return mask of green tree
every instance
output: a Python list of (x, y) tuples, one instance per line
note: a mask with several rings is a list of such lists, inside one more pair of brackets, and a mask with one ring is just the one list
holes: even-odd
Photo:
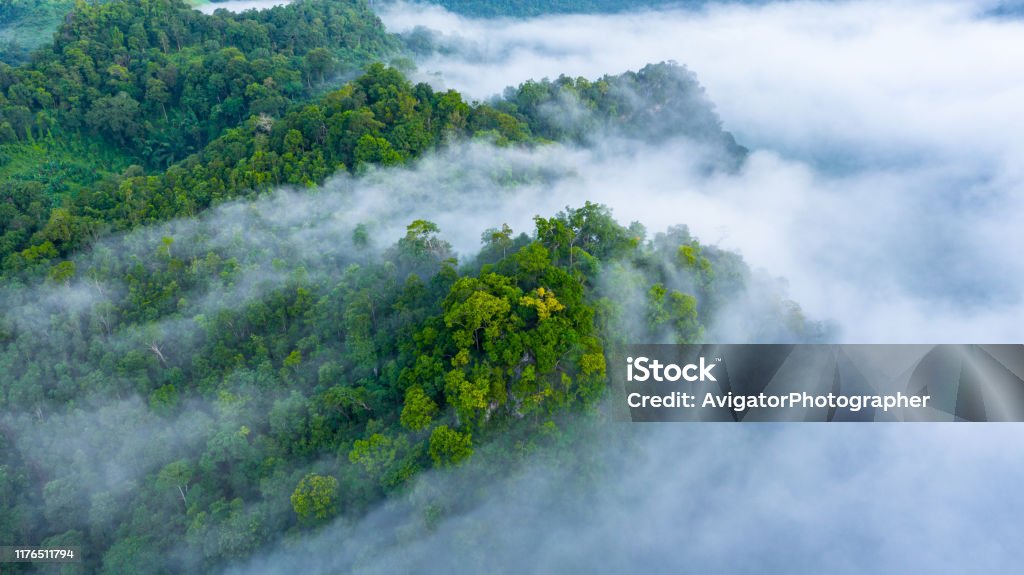
[(356, 165), (377, 164), (385, 166), (390, 166), (402, 163), (403, 159), (402, 155), (394, 149), (392, 145), (387, 139), (380, 137), (376, 137), (369, 134), (366, 134), (359, 138), (355, 148), (354, 155)]
[(55, 283), (69, 285), (72, 278), (74, 277), (76, 269), (74, 262), (70, 261), (64, 261), (57, 264), (51, 268), (48, 275), (49, 279)]
[(334, 64), (334, 58), (328, 50), (322, 47), (318, 47), (308, 52), (305, 57), (306, 67), (307, 83), (311, 87), (314, 80), (317, 82), (323, 82), (326, 74), (332, 71)]
[(324, 520), (335, 514), (338, 498), (338, 482), (335, 477), (328, 475), (306, 474), (296, 487), (290, 498), (293, 509), (301, 520)]
[(436, 467), (447, 467), (456, 466), (472, 455), (473, 451), (471, 434), (453, 430), (444, 424), (435, 428), (431, 435), (429, 445), (429, 453)]
[(405, 399), (400, 418), (400, 423), (409, 430), (416, 431), (420, 431), (429, 427), (438, 410), (438, 406), (424, 391), (421, 386), (410, 387), (406, 392)]
[(106, 550), (103, 556), (101, 572), (105, 575), (148, 575), (156, 573), (165, 573), (164, 562), (153, 540), (143, 537), (127, 537), (118, 540)]
[(187, 498), (194, 471), (192, 464), (187, 460), (182, 459), (168, 464), (159, 472), (156, 483), (158, 488), (174, 490), (180, 498), (185, 508), (189, 507)]
[(86, 117), (87, 123), (97, 131), (109, 137), (116, 143), (123, 146), (131, 143), (142, 134), (142, 127), (139, 123), (140, 106), (138, 102), (125, 92), (121, 92), (117, 95), (100, 98), (95, 102)]
[(396, 457), (399, 447), (395, 441), (384, 435), (376, 433), (365, 439), (356, 440), (349, 454), (349, 461), (362, 466), (371, 477), (379, 477), (389, 467)]

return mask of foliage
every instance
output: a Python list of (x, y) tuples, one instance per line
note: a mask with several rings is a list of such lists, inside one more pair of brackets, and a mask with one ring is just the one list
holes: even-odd
[(365, 4), (355, 1), (302, 0), (292, 5), (263, 11), (199, 13), (180, 0), (121, 0), (98, 4), (79, 3), (65, 19), (50, 46), (40, 49), (27, 65), (0, 70), (0, 124), (7, 125), (18, 140), (39, 137), (53, 123), (99, 135), (152, 166), (165, 166), (193, 150), (198, 150), (224, 130), (253, 115), (279, 116), (287, 107), (333, 73), (351, 70), (394, 49), (394, 44)]
[(525, 121), (534, 135), (552, 140), (582, 143), (611, 133), (658, 143), (671, 138), (686, 137), (721, 148), (722, 157), (715, 159), (715, 167), (736, 168), (747, 154), (747, 150), (737, 144), (730, 133), (723, 131), (720, 119), (693, 73), (673, 61), (649, 64), (638, 71), (592, 80), (562, 76), (554, 80), (528, 81), (517, 87), (507, 89), (501, 102), (495, 103), (498, 109)]
[[(528, 131), (521, 123), (484, 105), (466, 106), (457, 92), (436, 93), (426, 84), (414, 85), (393, 68), (374, 63), (360, 78), (319, 98), (316, 102), (298, 107), (276, 120), (268, 116), (252, 117), (239, 127), (230, 129), (199, 152), (153, 176), (136, 167), (105, 178), (66, 200), (63, 211), (54, 211), (42, 194), (38, 203), (22, 207), (9, 217), (25, 219), (18, 233), (0, 245), (3, 269), (18, 271), (52, 259), (50, 248), (62, 256), (86, 246), (99, 230), (121, 230), (176, 217), (191, 216), (219, 202), (239, 196), (251, 196), (283, 184), (314, 186), (340, 169), (359, 172), (374, 164), (385, 166), (406, 162), (451, 139), (492, 132), (500, 142), (520, 141)], [(519, 128), (503, 132), (489, 121), (504, 117)]]
[[(37, 48), (30, 58), (15, 57), (16, 68), (0, 62), (0, 189), (36, 184), (46, 196), (39, 205), (44, 213), (65, 202), (84, 202), (91, 209), (105, 210), (85, 189), (105, 178), (148, 176), (202, 150), (226, 131), (252, 118), (250, 125), (268, 126), (298, 104), (313, 99), (334, 76), (346, 75), (397, 51), (398, 46), (363, 1), (305, 0), (263, 11), (199, 13), (180, 0), (118, 0), (86, 3), (57, 0), (9, 0), (0, 6), (1, 24), (23, 33), (39, 22), (62, 23), (50, 42)], [(16, 226), (14, 236), (6, 223), (0, 223), (0, 262), (13, 253), (47, 241), (31, 237), (43, 227), (38, 221), (47, 215), (38, 211), (22, 215), (37, 221)], [(77, 231), (88, 236), (107, 226), (105, 221), (77, 222)], [(297, 160), (303, 175), (284, 175), (281, 181), (311, 181), (313, 168)], [(394, 159), (386, 153), (368, 156), (368, 162)], [(228, 182), (221, 187), (231, 188), (265, 182)], [(69, 244), (58, 250), (77, 249), (80, 237)], [(318, 168), (332, 173), (335, 164)]]
[(435, 428), (431, 434), (430, 443), (430, 454), (436, 466), (441, 467), (457, 465), (472, 455), (472, 447), (471, 434), (458, 432), (443, 425)]
[(338, 483), (337, 479), (332, 476), (309, 474), (300, 481), (290, 498), (295, 513), (302, 519), (312, 519), (323, 520), (329, 518), (335, 511), (337, 497)]
[[(96, 570), (163, 558), (170, 572), (205, 571), (252, 552), (279, 534), (317, 524), (337, 515), (357, 517), (383, 498), (401, 492), (423, 469), (460, 466), (501, 437), (555, 433), (552, 422), (565, 413), (592, 413), (606, 386), (605, 353), (622, 342), (698, 341), (720, 293), (733, 298), (747, 272), (741, 263), (696, 242), (681, 227), (647, 240), (639, 228), (620, 226), (604, 206), (588, 203), (536, 221), (536, 230), (502, 249), (487, 249), (458, 269), (436, 224), (417, 219), (389, 250), (300, 254), (265, 266), (259, 245), (225, 245), (208, 229), (197, 229), (187, 242), (160, 233), (127, 235), (75, 260), (60, 281), (24, 276), (1, 293), (13, 313), (0, 320), (0, 412), (0, 430), (32, 430), (45, 425), (47, 437), (71, 437), (86, 417), (92, 444), (40, 445), (19, 439), (0, 450), (0, 497), (16, 503), (0, 526), (0, 538), (19, 533), (39, 541), (77, 528), (91, 553), (85, 566)], [(131, 461), (138, 472), (136, 479), (103, 483), (95, 463)], [(240, 301), (234, 289), (272, 271), (281, 277)], [(50, 293), (86, 298), (87, 305), (53, 309)], [(247, 229), (272, 244), (289, 226)], [(142, 444), (134, 456), (113, 450), (135, 435)], [(190, 552), (170, 554), (184, 544)]]
[(400, 418), (401, 425), (412, 431), (420, 431), (429, 428), (433, 418), (438, 410), (436, 403), (425, 393), (422, 387), (416, 386), (409, 388), (406, 393)]
[[(656, 126), (729, 142), (690, 74), (668, 63), (593, 82), (568, 79), (526, 83), (492, 103), (469, 103), (458, 93), (411, 82), (395, 69), (374, 63), (339, 88), (323, 89), (332, 77), (390, 52), (393, 43), (361, 1), (305, 0), (264, 12), (198, 14), (177, 0), (117, 0), (104, 4), (77, 3), (52, 42), (19, 67), (0, 66), (0, 299), (0, 471), (0, 540), (71, 542), (84, 548), (83, 572), (210, 572), (250, 555), (282, 534), (313, 528), (336, 517), (356, 519), (387, 498), (401, 496), (423, 470), (465, 467), (485, 453), (496, 470), (515, 463), (532, 444), (559, 441), (564, 417), (593, 417), (606, 390), (606, 355), (624, 342), (700, 341), (725, 302), (742, 296), (750, 275), (741, 257), (698, 243), (683, 227), (648, 238), (642, 226), (618, 224), (607, 207), (589, 202), (534, 221), (534, 229), (515, 238), (508, 224), (486, 231), (481, 252), (460, 262), (435, 223), (417, 218), (396, 238), (376, 238), (372, 222), (356, 225), (326, 250), (299, 249), (287, 240), (333, 214), (310, 214), (300, 221), (271, 217), (233, 229), (226, 214), (258, 209), (250, 200), (281, 186), (313, 187), (341, 170), (354, 177), (411, 161), (459, 139), (482, 138), (499, 145), (545, 145), (545, 139), (585, 144), (591, 131), (608, 129), (635, 136)], [(780, 298), (766, 317), (795, 339), (810, 332), (797, 306)], [(576, 124), (555, 122), (559, 105), (589, 109)]]

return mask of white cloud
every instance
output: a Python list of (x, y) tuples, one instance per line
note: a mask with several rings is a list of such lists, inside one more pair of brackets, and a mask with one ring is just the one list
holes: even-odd
[[(590, 441), (602, 446), (594, 461), (580, 453), (574, 463), (536, 462), (521, 472), (494, 477), (474, 470), (422, 477), (408, 496), (352, 525), (340, 523), (227, 572), (257, 574), (294, 570), (306, 573), (442, 573), (461, 571), (591, 573), (595, 572), (876, 573), (995, 571), (1015, 561), (1013, 529), (1007, 529), (1021, 510), (1011, 492), (1020, 473), (1019, 446), (1006, 426), (964, 428), (955, 424), (906, 427), (900, 424), (833, 424), (813, 434), (798, 426), (766, 425), (711, 425), (675, 426), (604, 430)], [(469, 507), (428, 529), (418, 528), (427, 503)], [(482, 481), (486, 477), (487, 497), (473, 505), (475, 491), (465, 487)]]
[(727, 127), (756, 152), (742, 174), (705, 180), (680, 176), (674, 149), (642, 149), (627, 161), (606, 158), (584, 170), (578, 196), (609, 203), (623, 220), (638, 219), (657, 229), (668, 223), (686, 223), (704, 239), (742, 252), (752, 264), (789, 279), (795, 297), (812, 315), (840, 320), (846, 341), (1017, 342), (1024, 337), (1020, 291), (1024, 270), (1016, 253), (1024, 238), (1018, 223), (1024, 215), (1024, 192), (1018, 158), (1024, 157), (1024, 55), (1024, 22), (983, 17), (980, 5), (963, 2), (783, 2), (758, 6), (723, 4), (696, 11), (672, 10), (610, 16), (582, 15), (520, 20), (472, 20), (432, 7), (399, 4), (381, 13), (390, 30), (400, 31), (420, 25), (440, 31), (461, 53), (433, 56), (419, 63), (423, 78), (485, 98), (525, 79), (565, 75), (593, 77), (638, 68), (651, 61), (676, 60), (696, 72)]
[(422, 62), (423, 72), (441, 72), (444, 83), (482, 98), (527, 79), (563, 75), (593, 77), (637, 68), (653, 61), (676, 60), (696, 71), (729, 127), (753, 145), (777, 148), (782, 143), (815, 153), (819, 144), (886, 144), (890, 151), (905, 151), (905, 144), (931, 144), (950, 138), (970, 136), (993, 146), (1019, 144), (1010, 127), (1024, 125), (1024, 118), (1005, 116), (1007, 109), (1018, 109), (1023, 88), (1018, 80), (1024, 71), (1020, 22), (977, 18), (978, 3), (955, 2), (867, 1), (833, 3), (789, 1), (754, 7), (736, 3), (712, 5), (701, 11), (653, 11), (611, 16), (593, 15), (560, 16), (526, 20), (476, 20), (459, 17), (436, 7), (396, 4), (380, 13), (389, 30), (400, 31), (421, 25), (460, 39), (473, 49), (472, 58), (435, 57)]

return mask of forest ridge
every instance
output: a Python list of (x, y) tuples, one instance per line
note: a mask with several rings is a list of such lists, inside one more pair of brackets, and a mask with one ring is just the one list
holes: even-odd
[[(358, 221), (343, 214), (348, 191), (330, 185), (410, 168), (423, 159), (478, 145), (489, 152), (597, 146), (607, 136), (655, 144), (683, 136), (717, 151), (706, 170), (736, 170), (747, 155), (722, 126), (693, 73), (671, 62), (595, 79), (561, 77), (523, 83), (484, 103), (407, 79), (402, 39), (388, 33), (363, 1), (304, 0), (271, 10), (203, 15), (178, 0), (76, 2), (53, 38), (15, 66), (0, 63), (0, 300), (0, 540), (82, 547), (86, 557), (67, 572), (133, 573), (213, 572), (252, 556), (281, 537), (299, 537), (335, 520), (352, 520), (407, 494), (421, 472), (476, 464), (485, 476), (498, 477), (539, 449), (569, 449), (575, 428), (603, 416), (608, 354), (627, 342), (699, 342), (730, 300), (747, 297), (752, 274), (740, 256), (696, 241), (682, 225), (652, 235), (640, 223), (620, 224), (607, 207), (584, 200), (555, 214), (536, 214), (532, 229), (513, 230), (495, 213), (476, 253), (457, 254), (436, 222), (413, 217), (394, 238), (380, 234), (380, 221)], [(821, 335), (794, 303), (770, 293), (757, 320), (765, 340), (808, 340)], [(486, 175), (495, 188), (514, 192), (525, 182), (544, 185), (545, 173), (496, 169)], [(426, 525), (471, 500), (417, 502)]]

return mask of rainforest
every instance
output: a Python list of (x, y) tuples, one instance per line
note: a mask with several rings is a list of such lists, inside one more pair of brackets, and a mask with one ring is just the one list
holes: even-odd
[[(793, 75), (786, 53), (822, 51), (817, 62), (892, 49), (894, 27), (927, 47), (953, 34), (956, 71), (980, 75), (971, 53), (988, 54), (982, 33), (1019, 44), (1020, 23), (1005, 9), (902, 2), (873, 14), (874, 2), (440, 1), (435, 4), (352, 0), (247, 2), (0, 0), (0, 545), (78, 549), (75, 563), (2, 563), (2, 573), (478, 573), (716, 570), (740, 544), (726, 536), (737, 500), (748, 500), (754, 526), (811, 541), (850, 546), (877, 572), (901, 572), (897, 551), (871, 539), (884, 522), (847, 490), (903, 485), (970, 463), (1014, 478), (1021, 468), (998, 454), (1021, 449), (997, 429), (972, 429), (981, 451), (949, 430), (818, 431), (760, 423), (735, 432), (710, 424), (632, 426), (617, 421), (608, 402), (613, 359), (631, 344), (889, 342), (975, 338), (1016, 342), (1024, 269), (1012, 255), (1021, 203), (1014, 115), (990, 113), (937, 128), (932, 120), (964, 103), (1011, 109), (1024, 63), (1000, 51), (984, 97), (972, 91), (944, 101), (949, 75), (927, 70), (913, 82), (885, 68), (808, 64)], [(953, 531), (969, 539), (1004, 536), (977, 526), (993, 502), (966, 496), (975, 478), (949, 472), (949, 484), (907, 490), (906, 505), (945, 496), (935, 513), (962, 513)], [(763, 541), (764, 560), (738, 566), (738, 572), (815, 572)], [(828, 530), (814, 511), (779, 510), (770, 502), (793, 499), (820, 497), (851, 537)], [(746, 30), (781, 55), (723, 48), (710, 30)], [(914, 515), (905, 546), (924, 550), (935, 522)], [(876, 474), (858, 479), (841, 461), (856, 461)], [(704, 532), (678, 552), (679, 530)], [(703, 490), (701, 510), (679, 490)], [(817, 470), (791, 457), (819, 453)], [(920, 465), (893, 466), (905, 452)], [(854, 90), (867, 76), (878, 91)], [(993, 550), (992, 567), (1008, 557)]]

